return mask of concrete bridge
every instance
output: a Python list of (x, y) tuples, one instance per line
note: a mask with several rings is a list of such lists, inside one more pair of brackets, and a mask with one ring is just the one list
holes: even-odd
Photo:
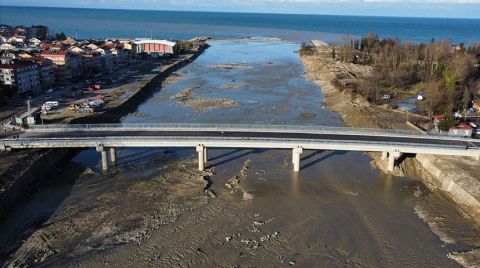
[(381, 152), (384, 159), (388, 159), (388, 170), (392, 171), (398, 159), (404, 154), (426, 154), (468, 156), (480, 160), (480, 140), (436, 135), (430, 135), (418, 132), (403, 130), (359, 129), (336, 127), (289, 125), (250, 125), (228, 124), (188, 124), (161, 123), (157, 124), (99, 124), (71, 125), (51, 125), (33, 126), (19, 137), (0, 140), (0, 150), (39, 148), (94, 148), (101, 153), (103, 170), (107, 171), (109, 166), (108, 155), (112, 164), (116, 164), (116, 148), (125, 147), (194, 147), (198, 153), (198, 170), (204, 170), (208, 157), (207, 148), (255, 148), (292, 149), (292, 161), (295, 173), (300, 170), (300, 157), (304, 150), (358, 151), (371, 152)]

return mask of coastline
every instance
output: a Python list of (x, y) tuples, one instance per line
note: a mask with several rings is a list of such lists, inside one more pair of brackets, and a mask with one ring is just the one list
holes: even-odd
[[(0, 193), (0, 217), (7, 215), (9, 211), (16, 203), (32, 194), (42, 182), (40, 182), (53, 166), (63, 159), (72, 155), (80, 150), (76, 149), (65, 150), (63, 149), (52, 149), (50, 150), (37, 150), (26, 156), (20, 157), (15, 161), (1, 174), (0, 179), (3, 184)], [(176, 60), (158, 73), (149, 76), (145, 81), (122, 100), (106, 107), (104, 110), (90, 114), (85, 114), (65, 120), (67, 124), (84, 123), (116, 123), (123, 117), (136, 110), (136, 108), (158, 90), (164, 87), (167, 79), (171, 74), (192, 62), (209, 47), (203, 47)]]
[[(394, 170), (393, 175), (415, 177), (423, 181), (431, 191), (439, 191), (453, 201), (464, 213), (466, 217), (480, 227), (480, 181), (477, 175), (479, 170), (477, 161), (464, 157), (455, 157), (424, 155), (418, 155), (414, 158), (407, 158)], [(408, 129), (407, 121), (410, 115), (394, 112), (393, 110), (378, 106), (372, 105), (361, 97), (335, 87), (332, 82), (339, 67), (362, 68), (368, 73), (367, 67), (336, 62), (329, 58), (322, 57), (318, 55), (306, 55), (301, 57), (305, 70), (306, 77), (319, 85), (322, 89), (326, 105), (333, 111), (341, 115), (345, 124), (350, 127), (362, 127), (392, 129)], [(385, 160), (381, 160), (381, 155), (377, 153), (368, 153), (373, 160), (371, 165), (389, 174), (385, 167)]]

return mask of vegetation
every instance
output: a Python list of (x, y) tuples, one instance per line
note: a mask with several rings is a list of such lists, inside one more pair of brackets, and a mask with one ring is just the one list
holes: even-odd
[(332, 49), (332, 56), (341, 61), (372, 66), (373, 70), (370, 76), (360, 78), (354, 89), (370, 101), (377, 103), (381, 97), (392, 89), (398, 92), (408, 92), (412, 94), (423, 90), (426, 100), (420, 103), (420, 112), (428, 115), (439, 114), (449, 114), (453, 111), (468, 109), (471, 105), (473, 96), (480, 92), (480, 44), (471, 45), (466, 48), (464, 44), (452, 45), (450, 39), (438, 42), (433, 40), (429, 43), (412, 44), (392, 39), (380, 39), (376, 34), (370, 34), (358, 40), (347, 41), (342, 45)]
[(55, 40), (58, 41), (63, 41), (67, 39), (66, 35), (64, 35), (66, 34), (62, 32), (60, 33), (56, 33), (55, 36)]
[(37, 26), (38, 28), (36, 34), (36, 36), (35, 37), (40, 40), (46, 40), (47, 38), (48, 32), (48, 28), (46, 27), (41, 26)]
[(444, 119), (439, 122), (438, 127), (439, 130), (444, 132), (448, 132), (451, 127), (455, 126), (456, 122), (456, 121), (451, 115), (447, 115)]

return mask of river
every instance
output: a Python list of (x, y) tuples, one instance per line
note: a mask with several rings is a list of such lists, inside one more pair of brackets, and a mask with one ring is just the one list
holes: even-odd
[[(199, 175), (194, 162), (196, 155), (194, 148), (142, 149), (118, 150), (118, 165), (110, 175), (100, 176), (100, 155), (92, 149), (81, 152), (51, 175), (53, 183), (16, 208), (11, 217), (0, 224), (1, 228), (23, 238), (26, 242), (12, 243), (13, 237), (8, 240), (14, 250), (8, 260), (10, 264), (32, 263), (39, 255), (47, 257), (46, 265), (95, 267), (101, 264), (108, 266), (270, 266), (293, 265), (307, 266), (454, 267), (459, 265), (447, 257), (448, 252), (466, 250), (478, 245), (480, 234), (462, 220), (452, 203), (438, 194), (429, 192), (420, 181), (411, 178), (395, 177), (371, 168), (369, 156), (356, 152), (307, 151), (302, 155), (301, 172), (295, 175), (291, 163), (291, 150), (209, 149), (209, 171), (203, 174), (208, 181), (200, 181), (192, 178)], [(286, 42), (214, 41), (209, 49), (194, 62), (176, 73), (176, 81), (160, 90), (138, 108), (137, 112), (124, 118), (122, 122), (203, 122), (234, 123), (342, 125), (341, 117), (324, 107), (321, 89), (303, 76), (304, 70), (298, 55), (299, 44)], [(440, 237), (418, 216), (417, 212), (453, 233), (455, 237)], [(174, 96), (190, 88), (190, 98), (200, 102), (182, 102)], [(222, 106), (211, 99), (232, 101), (235, 105)], [(205, 197), (203, 190), (207, 186), (217, 197)], [(41, 255), (49, 250), (53, 253)]]

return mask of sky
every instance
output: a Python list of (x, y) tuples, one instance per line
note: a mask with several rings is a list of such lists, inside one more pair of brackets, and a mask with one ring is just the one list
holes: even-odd
[(64, 7), (87, 8), (135, 9), (156, 10), (204, 11), (233, 12), (278, 13), (296, 14), (354, 15), (367, 16), (390, 16), (415, 17), (472, 18), (480, 19), (480, 0), (184, 0), (66, 0), (1, 0), (1, 5), (24, 6)]

